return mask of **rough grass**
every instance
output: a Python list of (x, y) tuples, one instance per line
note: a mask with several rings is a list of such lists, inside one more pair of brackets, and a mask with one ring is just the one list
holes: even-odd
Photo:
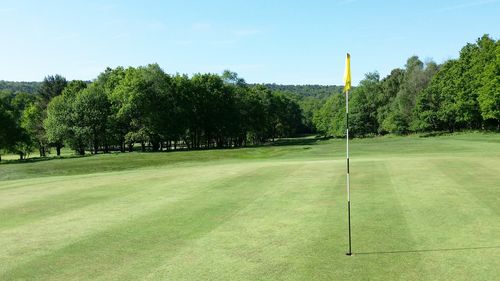
[(395, 137), (354, 140), (351, 147), (351, 170), (353, 221), (353, 256), (345, 257), (346, 243), (345, 177), (344, 143), (340, 140), (319, 141), (310, 138), (282, 141), (276, 145), (257, 148), (167, 153), (128, 153), (0, 165), (0, 280), (32, 279), (49, 280), (394, 280), (495, 280), (500, 273), (500, 134), (464, 134), (429, 138)]

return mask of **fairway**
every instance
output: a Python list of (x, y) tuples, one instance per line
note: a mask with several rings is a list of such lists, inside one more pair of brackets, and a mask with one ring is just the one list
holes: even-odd
[(319, 140), (308, 138), (283, 140), (276, 145), (251, 148), (163, 153), (126, 153), (0, 165), (0, 280), (403, 280), (496, 280), (500, 274), (500, 134), (469, 133), (427, 138), (415, 136), (356, 139), (350, 143), (353, 256), (345, 256), (347, 244), (345, 173), (345, 140)]

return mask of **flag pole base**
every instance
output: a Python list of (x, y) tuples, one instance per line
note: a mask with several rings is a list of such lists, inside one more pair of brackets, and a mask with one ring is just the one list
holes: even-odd
[(345, 254), (348, 256), (351, 256), (353, 254), (350, 252)]

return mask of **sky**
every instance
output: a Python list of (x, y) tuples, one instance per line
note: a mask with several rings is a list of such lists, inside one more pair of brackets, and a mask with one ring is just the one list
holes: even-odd
[(168, 73), (222, 73), (226, 68), (236, 72), (249, 83), (306, 84), (341, 85), (346, 51), (350, 53), (353, 84), (357, 84), (367, 72), (378, 71), (383, 78), (394, 68), (402, 67), (410, 56), (417, 55), (424, 61), (431, 59), (439, 63), (458, 57), (461, 47), (487, 33), (496, 40), (500, 38), (500, 0), (421, 0), (417, 1), (335, 0), (326, 1), (282, 0), (136, 1), (61, 1), (44, 1), (0, 0), (0, 80), (19, 81), (40, 81), (47, 75), (60, 74), (69, 79), (93, 80), (107, 67), (145, 65), (156, 62)]

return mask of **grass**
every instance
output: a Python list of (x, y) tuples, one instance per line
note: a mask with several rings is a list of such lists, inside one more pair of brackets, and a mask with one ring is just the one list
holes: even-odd
[(346, 243), (345, 176), (344, 144), (342, 140), (319, 141), (312, 139), (285, 140), (275, 145), (257, 148), (167, 153), (128, 153), (0, 165), (0, 280), (274, 280), (495, 280), (500, 270), (500, 134), (463, 134), (428, 138), (410, 137), (394, 137), (354, 140), (351, 146), (351, 165), (353, 240), (353, 256), (345, 257)]

